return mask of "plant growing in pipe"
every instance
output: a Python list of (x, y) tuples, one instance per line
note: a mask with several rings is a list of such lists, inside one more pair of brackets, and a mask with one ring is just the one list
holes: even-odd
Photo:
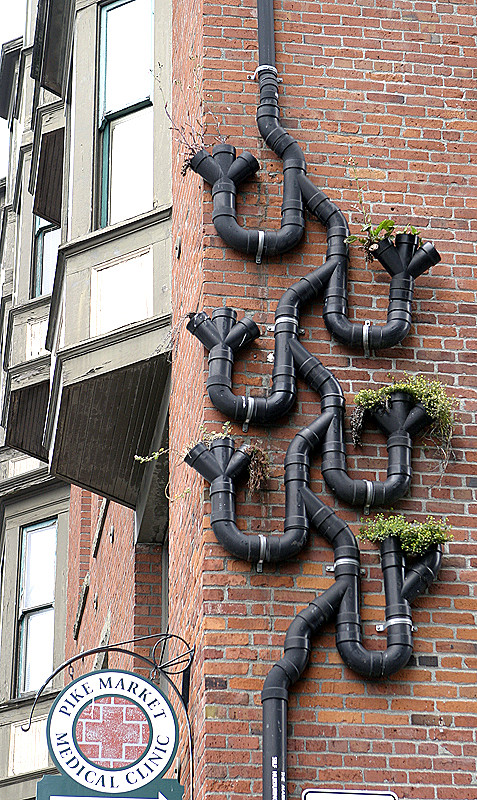
[(422, 555), (432, 548), (450, 541), (453, 537), (446, 518), (438, 519), (428, 515), (425, 522), (409, 521), (401, 514), (386, 516), (381, 513), (360, 527), (358, 538), (375, 543), (380, 543), (391, 537), (395, 537), (399, 540), (404, 553), (411, 556)]
[(428, 436), (432, 439), (437, 446), (443, 471), (447, 466), (449, 460), (452, 456), (452, 439), (455, 422), (456, 399), (448, 396), (445, 387), (437, 380), (432, 381), (422, 375), (406, 375), (400, 381), (393, 377), (391, 383), (376, 389), (364, 389), (358, 392), (354, 398), (355, 407), (351, 415), (350, 424), (354, 446), (360, 446), (362, 430), (366, 416), (372, 416), (379, 426), (388, 411), (393, 399), (401, 395), (407, 396), (415, 405), (417, 411), (427, 415), (430, 425)]
[(349, 158), (346, 163), (348, 172), (355, 185), (357, 196), (355, 208), (362, 218), (361, 234), (352, 234), (346, 237), (345, 244), (351, 244), (358, 242), (364, 251), (366, 263), (371, 263), (377, 254), (381, 243), (389, 245), (393, 243), (396, 235), (400, 237), (397, 242), (406, 242), (408, 247), (421, 246), (422, 242), (419, 229), (408, 223), (401, 231), (396, 231), (397, 224), (393, 218), (386, 218), (373, 226), (370, 210), (365, 201), (363, 190), (359, 180), (358, 167), (353, 158)]

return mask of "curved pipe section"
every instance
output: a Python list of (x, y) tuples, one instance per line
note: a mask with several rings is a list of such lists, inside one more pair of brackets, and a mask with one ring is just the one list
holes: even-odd
[(283, 194), (281, 226), (278, 231), (247, 229), (237, 223), (236, 200), (237, 188), (260, 168), (257, 161), (248, 151), (237, 156), (235, 148), (222, 144), (215, 147), (211, 155), (202, 149), (189, 164), (212, 188), (214, 225), (221, 238), (234, 249), (254, 256), (257, 261), (292, 250), (304, 233), (304, 206), (326, 227), (327, 251), (324, 264), (288, 289), (279, 301), (275, 315), (275, 354), (271, 392), (266, 399), (233, 395), (232, 377), (235, 354), (259, 335), (258, 327), (248, 318), (238, 321), (232, 309), (216, 309), (210, 318), (202, 312), (190, 315), (188, 328), (209, 350), (208, 392), (213, 404), (228, 417), (244, 423), (270, 424), (289, 411), (296, 399), (296, 369), (321, 396), (321, 417), (294, 437), (285, 459), (285, 527), (282, 536), (246, 535), (235, 524), (235, 485), (251, 459), (243, 447), (235, 452), (232, 439), (215, 440), (209, 451), (202, 443), (192, 449), (185, 460), (210, 482), (211, 524), (218, 541), (233, 555), (256, 563), (260, 570), (264, 561), (277, 562), (294, 556), (307, 543), (309, 520), (334, 549), (336, 583), (298, 614), (287, 633), (283, 658), (269, 672), (263, 690), (263, 800), (286, 798), (287, 727), (288, 689), (301, 675), (308, 661), (312, 635), (336, 615), (337, 647), (346, 665), (365, 677), (375, 679), (391, 675), (407, 664), (412, 650), (412, 627), (410, 603), (432, 583), (440, 567), (440, 547), (428, 552), (406, 569), (399, 542), (392, 538), (381, 545), (381, 558), (385, 592), (387, 649), (383, 652), (368, 651), (362, 643), (359, 601), (359, 549), (350, 529), (308, 489), (310, 452), (322, 445), (322, 470), (326, 483), (339, 498), (353, 505), (387, 505), (406, 494), (411, 480), (411, 439), (430, 422), (424, 408), (401, 396), (393, 396), (389, 408), (375, 410), (373, 419), (387, 438), (388, 466), (386, 481), (352, 480), (347, 473), (344, 434), (344, 398), (339, 382), (297, 342), (300, 309), (324, 290), (324, 320), (329, 331), (343, 344), (364, 349), (365, 354), (400, 343), (410, 330), (414, 281), (441, 258), (433, 246), (410, 234), (398, 234), (394, 241), (384, 239), (373, 254), (391, 276), (386, 324), (352, 323), (348, 317), (347, 269), (348, 263), (348, 225), (340, 209), (306, 177), (306, 162), (300, 146), (280, 125), (274, 34), (273, 0), (258, 0), (259, 67), (256, 72), (261, 90), (256, 122), (263, 140), (283, 161)]
[[(307, 665), (311, 649), (311, 637), (319, 632), (327, 622), (335, 617), (346, 588), (345, 581), (338, 581), (301, 611), (290, 625), (285, 638), (283, 658), (275, 664), (267, 675), (261, 695), (263, 719), (263, 800), (273, 800), (277, 797), (286, 797), (287, 775), (287, 728), (288, 690), (299, 678)], [(275, 793), (278, 785), (278, 795)]]
[(328, 330), (341, 342), (353, 347), (363, 347), (365, 352), (390, 347), (401, 342), (409, 331), (411, 323), (411, 310), (415, 278), (440, 261), (440, 255), (430, 242), (419, 248), (419, 237), (407, 234), (397, 234), (395, 244), (389, 239), (380, 241), (374, 254), (391, 276), (387, 317), (386, 325), (371, 325), (368, 321), (363, 324), (349, 322), (348, 315), (347, 269), (348, 261), (348, 250), (344, 240), (349, 233), (346, 221), (341, 211), (324, 193), (316, 189), (313, 184), (305, 175), (300, 175), (299, 181), (307, 209), (326, 227), (328, 245), (327, 256), (339, 254), (339, 262), (325, 289), (323, 317)]
[[(270, 800), (287, 796), (287, 717), (289, 688), (299, 679), (307, 665), (311, 648), (311, 639), (327, 622), (336, 617), (336, 638), (338, 651), (347, 666), (364, 677), (374, 680), (392, 675), (407, 664), (412, 652), (412, 623), (410, 603), (427, 588), (436, 576), (440, 565), (441, 553), (439, 546), (415, 560), (407, 571), (399, 541), (392, 536), (381, 544), (381, 558), (386, 605), (385, 610), (386, 649), (380, 652), (367, 650), (362, 642), (360, 608), (360, 557), (357, 542), (349, 527), (309, 489), (309, 456), (319, 445), (332, 427), (334, 414), (328, 409), (310, 426), (301, 430), (292, 441), (287, 451), (285, 462), (286, 505), (284, 534), (280, 536), (247, 535), (240, 532), (235, 523), (235, 484), (250, 463), (250, 456), (244, 446), (235, 451), (233, 439), (226, 437), (214, 440), (209, 451), (201, 442), (184, 459), (209, 481), (212, 510), (211, 525), (218, 540), (231, 555), (256, 563), (259, 571), (263, 562), (285, 560), (300, 551), (306, 542), (310, 522), (333, 548), (335, 583), (297, 615), (286, 635), (283, 656), (267, 675), (262, 692), (263, 718), (263, 799)], [(404, 429), (414, 409), (409, 410), (409, 399), (399, 393), (393, 399), (395, 424)], [(228, 335), (234, 326), (226, 310), (215, 326), (223, 335)], [(385, 429), (392, 426), (388, 420)]]
[(237, 322), (236, 311), (228, 308), (219, 308), (213, 311), (211, 319), (205, 312), (190, 313), (187, 328), (209, 351), (209, 374), (207, 382), (208, 394), (214, 406), (231, 419), (246, 423), (270, 424), (291, 410), (296, 398), (296, 376), (293, 356), (289, 345), (298, 335), (300, 311), (303, 304), (315, 298), (324, 287), (337, 264), (337, 258), (331, 257), (317, 269), (291, 286), (279, 300), (275, 314), (274, 337), (274, 364), (272, 374), (272, 386), (268, 398), (234, 395), (232, 388), (232, 378), (235, 353), (259, 336), (259, 329), (251, 319), (246, 317)]
[(283, 192), (280, 229), (275, 231), (258, 229), (247, 229), (238, 225), (236, 210), (236, 195), (239, 184), (256, 172), (259, 167), (257, 160), (247, 151), (237, 158), (235, 148), (222, 144), (215, 146), (211, 156), (203, 149), (190, 160), (190, 167), (212, 186), (213, 222), (218, 233), (225, 242), (236, 250), (254, 255), (258, 264), (266, 256), (276, 256), (291, 250), (300, 242), (305, 229), (304, 204), (298, 178), (306, 173), (306, 162), (302, 150), (294, 138), (281, 127), (278, 100), (278, 75), (275, 63), (275, 49), (273, 15), (273, 3), (269, 0), (258, 0), (259, 64), (257, 72), (260, 96), (256, 119), (259, 131), (266, 144), (283, 161)]
[(416, 561), (407, 573), (399, 541), (392, 537), (381, 544), (381, 559), (386, 600), (384, 629), (387, 637), (386, 649), (381, 652), (367, 650), (362, 643), (359, 607), (359, 583), (360, 569), (359, 550), (354, 536), (348, 526), (343, 522), (305, 486), (301, 491), (313, 526), (334, 548), (334, 571), (336, 582), (298, 614), (291, 624), (286, 634), (283, 657), (272, 668), (266, 678), (261, 696), (263, 711), (263, 800), (270, 800), (287, 796), (287, 718), (289, 689), (299, 679), (307, 665), (311, 648), (311, 637), (317, 634), (327, 622), (336, 617), (336, 636), (338, 650), (346, 665), (366, 678), (375, 680), (392, 675), (407, 664), (412, 652), (412, 625), (410, 601), (422, 593), (437, 575), (440, 559), (436, 551), (430, 551)]
[(235, 519), (235, 484), (250, 463), (250, 456), (245, 445), (235, 451), (232, 438), (225, 437), (214, 440), (209, 450), (203, 442), (198, 444), (185, 456), (185, 462), (194, 468), (210, 483), (211, 525), (218, 542), (231, 554), (238, 558), (257, 564), (257, 570), (261, 571), (263, 563), (275, 563), (289, 559), (298, 554), (306, 544), (308, 537), (309, 525), (301, 490), (308, 485), (309, 477), (310, 453), (318, 446), (331, 419), (331, 415), (324, 414), (309, 426), (299, 431), (288, 448), (285, 460), (285, 512), (284, 531), (282, 535), (245, 534), (238, 529)]
[(336, 629), (337, 646), (345, 665), (367, 678), (376, 679), (390, 676), (406, 665), (412, 653), (412, 625), (410, 602), (425, 590), (436, 577), (440, 564), (440, 554), (436, 548), (417, 558), (407, 572), (399, 540), (392, 536), (381, 543), (381, 559), (386, 603), (384, 628), (387, 636), (387, 647), (385, 651), (368, 651), (362, 643), (359, 603), (359, 580), (360, 570), (359, 549), (354, 536), (348, 526), (308, 488), (304, 486), (302, 493), (311, 524), (332, 545), (334, 552), (334, 572), (336, 580), (346, 585), (337, 616)]
[(320, 395), (322, 413), (331, 414), (332, 419), (326, 430), (321, 447), (322, 459), (321, 469), (325, 482), (334, 494), (349, 505), (360, 505), (366, 508), (374, 506), (388, 506), (405, 495), (409, 490), (411, 479), (412, 436), (423, 430), (431, 421), (422, 406), (416, 407), (409, 395), (399, 392), (392, 397), (388, 408), (374, 412), (376, 422), (387, 438), (388, 464), (386, 481), (374, 481), (353, 479), (348, 475), (347, 466), (344, 421), (345, 400), (341, 385), (330, 371), (298, 341), (291, 341), (290, 346), (299, 373), (310, 387)]

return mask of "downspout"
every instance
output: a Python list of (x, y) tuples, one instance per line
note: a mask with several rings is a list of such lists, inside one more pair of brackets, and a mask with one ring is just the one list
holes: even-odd
[(263, 800), (284, 800), (287, 796), (287, 726), (289, 689), (299, 679), (306, 667), (311, 650), (311, 637), (319, 633), (326, 623), (335, 617), (343, 596), (347, 589), (345, 581), (339, 580), (298, 614), (291, 624), (286, 634), (282, 659), (274, 665), (265, 680), (261, 695), (263, 726)]
[(410, 601), (427, 589), (437, 575), (441, 561), (441, 547), (437, 546), (415, 560), (411, 569), (407, 573), (399, 539), (391, 537), (381, 543), (381, 560), (386, 601), (384, 626), (387, 636), (387, 649), (383, 652), (369, 651), (363, 646), (361, 636), (361, 622), (359, 610), (359, 549), (354, 536), (348, 526), (337, 517), (334, 512), (305, 486), (302, 492), (312, 526), (334, 547), (334, 571), (336, 579), (345, 579), (347, 586), (337, 615), (337, 648), (344, 662), (354, 671), (367, 678), (376, 679), (390, 676), (407, 664), (412, 651), (412, 624), (410, 608)]
[(283, 195), (281, 213), (281, 225), (279, 230), (247, 229), (238, 224), (236, 216), (236, 194), (239, 184), (258, 170), (258, 161), (247, 151), (236, 158), (236, 148), (221, 144), (214, 147), (212, 157), (203, 149), (190, 160), (190, 167), (212, 186), (213, 210), (213, 221), (219, 235), (228, 245), (241, 252), (254, 255), (258, 264), (264, 256), (275, 256), (293, 249), (302, 238), (305, 226), (303, 201), (298, 178), (306, 173), (306, 162), (302, 151), (295, 139), (281, 127), (278, 100), (278, 75), (275, 63), (273, 0), (258, 0), (258, 11), (259, 65), (254, 76), (259, 78), (260, 99), (257, 114), (257, 124), (264, 141), (283, 160)]
[(381, 544), (381, 556), (386, 604), (384, 625), (378, 628), (386, 631), (388, 647), (382, 652), (368, 650), (362, 645), (359, 605), (359, 583), (360, 569), (359, 550), (354, 536), (348, 526), (337, 517), (334, 512), (304, 487), (302, 494), (316, 530), (333, 546), (335, 583), (300, 612), (291, 624), (285, 637), (284, 656), (268, 673), (261, 695), (263, 720), (263, 800), (287, 799), (287, 726), (289, 689), (301, 676), (308, 662), (311, 646), (310, 639), (320, 631), (325, 624), (337, 615), (336, 636), (338, 650), (347, 667), (367, 678), (375, 680), (392, 675), (407, 664), (412, 652), (412, 625), (410, 601), (423, 592), (434, 580), (440, 567), (441, 549), (437, 547), (420, 557), (407, 573), (399, 541), (392, 537)]
[(289, 688), (299, 679), (307, 665), (311, 648), (311, 637), (317, 634), (327, 622), (336, 617), (336, 640), (339, 653), (347, 666), (367, 678), (376, 679), (390, 676), (407, 664), (412, 652), (412, 624), (410, 603), (432, 583), (440, 567), (441, 551), (438, 546), (416, 559), (407, 571), (399, 541), (392, 537), (381, 544), (381, 556), (386, 604), (385, 610), (386, 650), (381, 652), (367, 650), (362, 644), (359, 602), (360, 586), (360, 557), (356, 540), (348, 526), (308, 488), (310, 453), (319, 443), (331, 420), (328, 412), (297, 434), (287, 450), (285, 480), (287, 486), (285, 528), (283, 536), (246, 535), (240, 532), (235, 524), (235, 484), (251, 461), (244, 446), (235, 451), (233, 439), (225, 437), (214, 440), (209, 451), (202, 442), (192, 449), (185, 460), (211, 483), (212, 527), (219, 541), (230, 554), (256, 563), (260, 570), (262, 561), (278, 561), (293, 555), (304, 546), (308, 532), (308, 514), (313, 527), (333, 546), (335, 583), (300, 612), (290, 625), (285, 640), (283, 657), (272, 668), (266, 678), (261, 696), (263, 709), (263, 800), (287, 799), (287, 725)]

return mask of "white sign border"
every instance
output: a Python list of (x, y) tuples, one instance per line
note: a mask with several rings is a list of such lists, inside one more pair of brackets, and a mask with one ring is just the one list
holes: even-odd
[(399, 800), (397, 796), (394, 792), (390, 791), (381, 792), (377, 791), (359, 790), (346, 790), (319, 788), (314, 788), (310, 787), (302, 791), (302, 800), (310, 800), (311, 793), (323, 796), (323, 800), (334, 800), (335, 797), (339, 800)]
[[(169, 701), (160, 688), (150, 680), (129, 671), (107, 669), (94, 671), (79, 677), (68, 684), (58, 696), (50, 710), (47, 725), (47, 738), (50, 755), (60, 772), (82, 787), (108, 795), (125, 794), (141, 789), (155, 779), (163, 776), (172, 763), (178, 747), (178, 724), (175, 712)], [(95, 765), (83, 756), (76, 743), (75, 728), (77, 719), (82, 710), (93, 700), (109, 695), (123, 697), (136, 703), (146, 716), (152, 733), (149, 743), (140, 759), (122, 768), (105, 768)], [(158, 764), (159, 758), (164, 763)]]

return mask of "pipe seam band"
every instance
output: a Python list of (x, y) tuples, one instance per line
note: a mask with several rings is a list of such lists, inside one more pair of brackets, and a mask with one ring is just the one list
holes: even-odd
[(363, 513), (367, 516), (369, 513), (372, 503), (374, 499), (374, 487), (373, 482), (368, 480), (364, 480), (366, 488), (366, 494)]
[(262, 573), (263, 569), (263, 564), (265, 559), (266, 551), (267, 541), (266, 537), (262, 534), (258, 534), (260, 550), (259, 548), (259, 559), (256, 565), (256, 569), (257, 573)]
[(265, 64), (263, 65), (259, 65), (255, 70), (251, 77), (251, 80), (256, 80), (257, 76), (262, 72), (266, 70), (272, 71), (275, 75), (279, 75), (276, 67), (272, 65)]
[(258, 243), (256, 255), (255, 259), (257, 264), (261, 264), (264, 247), (265, 239), (265, 232), (262, 230), (258, 230)]
[(376, 625), (376, 632), (384, 632), (388, 628), (394, 625), (399, 624), (405, 624), (411, 627), (411, 629), (415, 630), (415, 626), (414, 626), (410, 617), (396, 617), (389, 620), (382, 624)]
[(369, 343), (369, 338), (371, 323), (370, 319), (366, 319), (363, 325), (363, 340), (364, 356), (369, 358), (370, 354)]
[(295, 317), (284, 315), (280, 315), (282, 316), (277, 316), (275, 319), (275, 328), (279, 323), (283, 322), (286, 323), (290, 323), (297, 327), (298, 327), (298, 321)]
[(336, 571), (336, 568), (342, 565), (348, 564), (360, 567), (360, 562), (358, 558), (342, 557), (337, 559), (334, 563), (334, 568)]
[(254, 406), (255, 402), (253, 397), (249, 396), (248, 398), (243, 397), (245, 407), (246, 411), (246, 416), (244, 420), (242, 428), (243, 432), (247, 432), (248, 430), (249, 424), (253, 414)]

